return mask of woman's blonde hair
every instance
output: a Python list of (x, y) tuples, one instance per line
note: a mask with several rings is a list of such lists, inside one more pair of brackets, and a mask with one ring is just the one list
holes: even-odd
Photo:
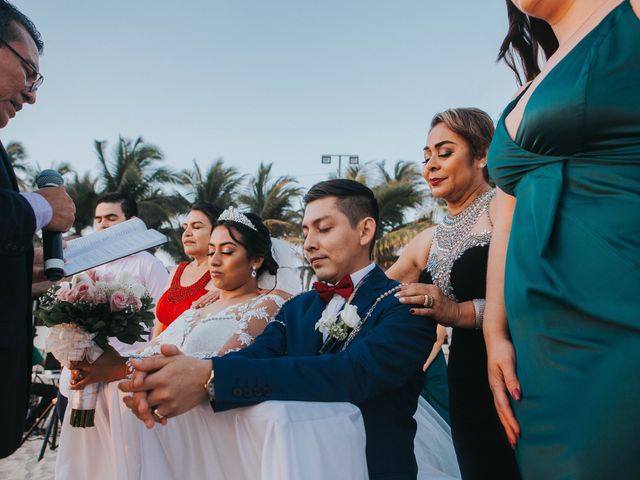
[[(495, 130), (493, 121), (487, 113), (480, 109), (472, 107), (466, 108), (458, 108), (450, 109), (436, 114), (431, 121), (431, 129), (441, 123), (457, 134), (464, 138), (469, 144), (473, 160), (486, 156), (490, 144)], [(483, 172), (485, 180), (489, 181), (488, 169), (485, 165)]]

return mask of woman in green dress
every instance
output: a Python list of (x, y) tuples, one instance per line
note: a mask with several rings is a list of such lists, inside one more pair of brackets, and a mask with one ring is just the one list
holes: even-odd
[[(490, 382), (499, 416), (517, 455), (523, 479), (575, 479), (640, 478), (640, 447), (636, 439), (640, 420), (640, 236), (640, 0), (515, 0), (508, 2), (510, 29), (500, 54), (515, 71), (529, 81), (506, 108), (498, 124), (488, 157), (491, 175), (498, 187), (496, 213), (489, 257), (488, 286), (484, 331), (488, 352)], [(541, 71), (538, 66), (538, 48), (549, 58)]]

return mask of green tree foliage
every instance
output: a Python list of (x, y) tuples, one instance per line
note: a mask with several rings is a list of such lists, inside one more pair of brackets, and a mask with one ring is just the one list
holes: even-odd
[(119, 192), (128, 196), (137, 202), (140, 216), (150, 228), (169, 227), (175, 215), (184, 211), (187, 203), (184, 197), (174, 190), (167, 190), (171, 187), (179, 185), (182, 179), (181, 175), (162, 165), (164, 157), (159, 148), (154, 145), (145, 143), (140, 136), (135, 140), (120, 137), (109, 161), (106, 157), (106, 141), (95, 141), (95, 149), (100, 169), (99, 181), (104, 192)]
[(271, 173), (273, 163), (265, 165), (261, 163), (255, 176), (251, 177), (245, 192), (238, 197), (240, 203), (249, 211), (261, 217), (274, 236), (287, 236), (298, 230), (296, 221), (299, 217), (299, 213), (294, 210), (294, 205), (302, 193), (304, 189), (297, 185), (297, 181), (292, 176), (283, 176), (273, 179)]

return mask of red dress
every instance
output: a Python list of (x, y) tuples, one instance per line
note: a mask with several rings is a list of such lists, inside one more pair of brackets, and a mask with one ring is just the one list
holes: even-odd
[(162, 325), (162, 332), (179, 316), (185, 311), (191, 307), (192, 303), (208, 292), (205, 287), (211, 278), (208, 271), (195, 283), (186, 287), (180, 285), (181, 276), (189, 262), (181, 262), (177, 267), (170, 286), (162, 295), (158, 301), (156, 308), (156, 316), (158, 320)]

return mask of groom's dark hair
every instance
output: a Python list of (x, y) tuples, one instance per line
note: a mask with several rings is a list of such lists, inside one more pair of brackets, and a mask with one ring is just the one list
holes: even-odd
[[(379, 208), (378, 203), (371, 189), (360, 183), (352, 180), (342, 179), (335, 179), (317, 183), (307, 192), (303, 199), (305, 206), (310, 203), (317, 200), (328, 197), (335, 197), (337, 200), (337, 207), (348, 219), (353, 228), (363, 219), (369, 217), (374, 218), (377, 227), (379, 224)], [(375, 241), (375, 237), (370, 246), (370, 253), (372, 252)]]

